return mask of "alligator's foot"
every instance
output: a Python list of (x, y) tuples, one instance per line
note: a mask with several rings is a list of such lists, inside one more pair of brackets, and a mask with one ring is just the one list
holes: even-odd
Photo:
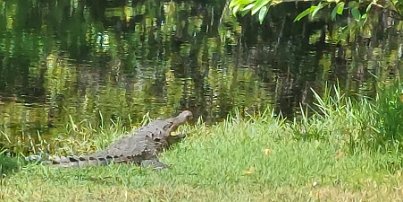
[(26, 162), (33, 163), (42, 163), (47, 161), (51, 158), (49, 154), (45, 153), (38, 153), (40, 154), (35, 154), (27, 156), (24, 158)]
[(44, 158), (40, 155), (32, 155), (28, 156), (24, 158), (26, 160), (24, 161), (31, 162), (39, 162), (43, 160)]
[(169, 166), (168, 165), (163, 163), (156, 159), (151, 159), (153, 160), (145, 160), (141, 161), (141, 165), (139, 166), (147, 168), (151, 168), (155, 170), (161, 170), (169, 168)]

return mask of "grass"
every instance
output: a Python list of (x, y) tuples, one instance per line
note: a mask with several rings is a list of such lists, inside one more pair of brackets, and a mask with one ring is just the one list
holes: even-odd
[[(183, 201), (332, 201), (360, 200), (371, 201), (397, 201), (403, 194), (402, 160), (400, 152), (399, 140), (400, 126), (399, 110), (388, 102), (390, 111), (384, 108), (380, 112), (383, 105), (378, 102), (379, 98), (373, 101), (362, 100), (355, 102), (339, 94), (331, 97), (326, 95), (317, 98), (319, 110), (312, 116), (289, 122), (274, 117), (268, 112), (259, 115), (243, 118), (236, 114), (231, 116), (227, 120), (212, 126), (207, 126), (200, 122), (194, 126), (187, 126), (182, 129), (191, 135), (183, 142), (161, 155), (161, 160), (172, 165), (172, 168), (158, 172), (129, 165), (112, 165), (104, 167), (91, 167), (79, 169), (60, 169), (31, 164), (21, 167), (17, 172), (5, 174), (0, 183), (0, 200), (11, 201)], [(120, 134), (119, 125), (108, 129), (89, 130), (99, 132), (100, 136), (91, 140), (92, 135), (87, 135), (87, 143), (81, 150), (87, 150), (104, 146)], [(70, 145), (63, 146), (80, 152), (80, 147), (74, 144), (80, 140), (72, 140)], [(391, 114), (398, 118), (386, 120), (381, 113)], [(394, 121), (396, 126), (390, 127)]]

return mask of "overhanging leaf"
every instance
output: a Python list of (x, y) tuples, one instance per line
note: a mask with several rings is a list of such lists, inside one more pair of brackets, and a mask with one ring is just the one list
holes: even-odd
[(237, 13), (240, 6), (238, 5), (237, 5), (233, 7), (232, 9), (232, 13), (235, 17), (236, 16), (236, 12)]
[(312, 17), (314, 17), (320, 9), (324, 8), (323, 7), (327, 5), (327, 3), (323, 3), (323, 5), (321, 1), (315, 8), (312, 13)]
[(270, 5), (271, 0), (258, 0), (255, 5), (253, 9), (252, 10), (252, 15), (256, 14), (259, 10), (265, 6)]
[(333, 9), (331, 13), (331, 19), (334, 20), (336, 19), (336, 15), (342, 15), (344, 8), (345, 3), (344, 2), (340, 2), (338, 3), (337, 3), (335, 7)]
[(361, 17), (360, 11), (355, 7), (353, 8), (351, 8), (351, 13), (353, 17), (356, 21), (359, 21)]
[(372, 5), (375, 3), (372, 2), (367, 6), (366, 11), (368, 13), (372, 7)]
[(331, 19), (334, 20), (336, 19), (337, 11), (337, 7), (333, 8), (333, 9), (331, 13)]
[(258, 18), (260, 23), (262, 24), (262, 23), (265, 18), (268, 11), (268, 6), (265, 6), (261, 8), (259, 12)]
[(243, 8), (241, 11), (245, 11), (250, 10), (256, 5), (253, 3), (251, 4), (250, 4)]
[(302, 12), (298, 15), (296, 17), (294, 20), (294, 22), (298, 21), (304, 17), (310, 14), (314, 6), (310, 6), (312, 7), (308, 8)]
[(337, 13), (338, 15), (342, 15), (344, 9), (345, 3), (343, 2), (339, 2), (336, 7), (337, 7)]

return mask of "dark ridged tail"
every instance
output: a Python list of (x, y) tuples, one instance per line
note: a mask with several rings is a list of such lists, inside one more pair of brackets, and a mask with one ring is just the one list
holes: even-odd
[(42, 162), (45, 164), (50, 164), (51, 166), (60, 167), (82, 167), (94, 165), (94, 166), (101, 165), (107, 165), (107, 164), (112, 162), (112, 158), (108, 159), (109, 158), (102, 158), (84, 157), (80, 157), (70, 156), (66, 157), (62, 156), (63, 157), (56, 157), (48, 161)]
[(43, 163), (45, 164), (49, 164), (51, 166), (67, 168), (68, 167), (77, 167), (96, 166), (100, 166), (107, 165), (113, 162), (118, 163), (126, 162), (128, 161), (124, 159), (126, 158), (115, 156), (97, 157), (93, 157), (89, 156), (85, 157), (69, 156), (65, 157), (63, 156), (61, 157), (56, 157), (48, 161), (44, 161)]

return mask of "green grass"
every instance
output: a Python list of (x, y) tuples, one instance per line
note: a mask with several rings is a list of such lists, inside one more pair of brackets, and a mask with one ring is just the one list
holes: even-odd
[[(161, 155), (161, 160), (173, 166), (169, 169), (158, 172), (129, 165), (112, 165), (104, 167), (91, 167), (79, 169), (61, 169), (32, 164), (24, 166), (14, 173), (9, 172), (0, 180), (0, 200), (13, 201), (170, 201), (326, 201), (364, 200), (369, 201), (391, 201), (399, 199), (403, 193), (402, 182), (402, 158), (399, 142), (400, 126), (399, 108), (385, 101), (389, 107), (379, 104), (380, 97), (374, 101), (363, 99), (355, 102), (339, 94), (331, 97), (326, 94), (318, 98), (318, 111), (314, 115), (290, 122), (275, 118), (268, 111), (258, 116), (242, 118), (237, 114), (230, 116), (227, 120), (212, 126), (206, 126), (200, 122), (194, 126), (187, 126), (183, 128), (190, 136), (170, 150)], [(78, 147), (75, 143), (81, 141), (73, 139), (64, 144), (61, 151), (86, 151), (96, 148), (101, 148), (122, 133), (118, 124), (108, 129), (76, 129), (76, 131), (95, 131), (86, 136), (86, 144)], [(394, 119), (386, 120), (385, 113), (395, 115)], [(382, 99), (394, 99), (394, 94)], [(397, 99), (395, 104), (400, 107)], [(396, 126), (390, 126), (394, 121)]]
[[(29, 201), (112, 200), (165, 200), (169, 201), (186, 200), (204, 201), (217, 200), (304, 200), (320, 198), (326, 199), (339, 198), (353, 199), (392, 196), (400, 191), (400, 171), (389, 169), (397, 155), (391, 153), (381, 153), (361, 152), (350, 155), (337, 145), (333, 145), (326, 141), (301, 141), (294, 138), (287, 125), (269, 116), (264, 116), (245, 120), (239, 118), (231, 119), (209, 128), (201, 124), (185, 128), (193, 135), (162, 155), (162, 160), (172, 165), (171, 169), (157, 172), (128, 165), (113, 165), (105, 167), (92, 167), (81, 169), (59, 169), (36, 165), (29, 165), (2, 180), (0, 199)], [(381, 187), (385, 187), (383, 192), (377, 191)]]

